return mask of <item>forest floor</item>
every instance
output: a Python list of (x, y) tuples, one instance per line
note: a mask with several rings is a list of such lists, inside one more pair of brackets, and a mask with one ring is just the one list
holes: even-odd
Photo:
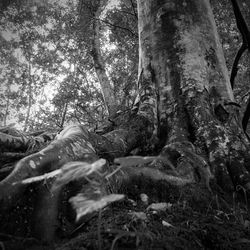
[(15, 238), (4, 239), (0, 237), (0, 249), (7, 250), (19, 250), (23, 249), (28, 250), (76, 250), (93, 249), (108, 250), (143, 249), (147, 250), (152, 249), (158, 250), (162, 249), (250, 249), (250, 218), (247, 206), (242, 202), (240, 206), (236, 199), (236, 195), (233, 196), (231, 201), (213, 196), (206, 195), (202, 187), (194, 186), (190, 186), (180, 189), (169, 185), (165, 183), (154, 183), (150, 180), (145, 179), (141, 181), (135, 180), (123, 186), (120, 191), (126, 194), (126, 199), (108, 206), (100, 212), (94, 214), (84, 221), (79, 223), (78, 227), (65, 237), (65, 235), (52, 244), (43, 244), (33, 239)]

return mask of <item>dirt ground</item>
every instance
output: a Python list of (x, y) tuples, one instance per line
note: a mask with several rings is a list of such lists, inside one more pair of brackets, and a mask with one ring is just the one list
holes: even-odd
[(206, 191), (204, 187), (190, 185), (182, 189), (171, 186), (163, 182), (154, 183), (150, 180), (145, 179), (141, 180), (137, 179), (124, 184), (119, 191), (126, 194), (126, 198), (122, 201), (113, 204), (79, 222), (77, 227), (71, 229), (66, 225), (62, 227), (57, 240), (51, 244), (41, 242), (33, 238), (22, 237), (1, 233), (0, 236), (0, 248), (4, 250), (40, 250), (44, 249), (55, 250), (74, 250), (95, 249), (108, 250), (143, 249), (147, 250), (152, 249), (159, 250), (168, 249), (250, 249), (250, 218), (246, 199), (244, 202), (244, 194), (235, 193), (230, 197), (211, 195)]

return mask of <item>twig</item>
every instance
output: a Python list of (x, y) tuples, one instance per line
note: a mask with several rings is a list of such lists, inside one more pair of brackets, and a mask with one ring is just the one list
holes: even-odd
[(113, 24), (105, 20), (97, 18), (95, 18), (95, 19), (105, 23), (113, 27), (125, 30), (131, 33), (133, 36), (138, 37), (138, 35), (134, 33), (134, 32), (129, 29), (128, 28)]
[(117, 12), (124, 13), (130, 15), (135, 16), (136, 20), (137, 19), (137, 15), (135, 13), (131, 13), (127, 11), (121, 10), (116, 9)]
[(134, 3), (133, 5), (133, 0), (130, 0), (133, 11), (136, 18), (138, 20), (137, 14), (135, 10)]

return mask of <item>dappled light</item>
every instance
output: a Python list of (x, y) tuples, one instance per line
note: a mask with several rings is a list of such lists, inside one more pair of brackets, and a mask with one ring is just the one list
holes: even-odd
[(250, 249), (250, 133), (250, 85), (250, 3), (245, 0), (188, 0), (146, 0), (68, 0), (36, 1), (5, 0), (0, 3), (0, 198), (0, 248), (7, 250), (55, 249), (59, 250), (94, 249)]

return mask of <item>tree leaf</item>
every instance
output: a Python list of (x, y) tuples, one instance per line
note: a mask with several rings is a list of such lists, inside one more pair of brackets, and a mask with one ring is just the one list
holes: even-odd
[(15, 182), (14, 185), (18, 183), (27, 184), (28, 184), (41, 181), (44, 180), (45, 180), (56, 177), (57, 176), (62, 173), (61, 169), (59, 169), (45, 174), (43, 175), (33, 177), (25, 179), (20, 182)]
[(112, 194), (97, 198), (98, 199), (90, 199), (83, 194), (78, 194), (77, 196), (70, 198), (69, 202), (70, 201), (75, 209), (76, 209), (77, 214), (76, 221), (77, 221), (83, 216), (93, 212), (99, 210), (103, 208), (109, 204), (113, 202), (118, 201), (124, 198), (124, 195), (122, 194)]
[(63, 185), (64, 185), (74, 180), (78, 180), (84, 177), (86, 177), (94, 173), (98, 173), (101, 174), (99, 172), (106, 163), (106, 159), (99, 159), (91, 164), (86, 162), (80, 162), (78, 161), (74, 162), (70, 162), (66, 164), (61, 168), (62, 172), (60, 176), (58, 176), (52, 188), (52, 191)]

